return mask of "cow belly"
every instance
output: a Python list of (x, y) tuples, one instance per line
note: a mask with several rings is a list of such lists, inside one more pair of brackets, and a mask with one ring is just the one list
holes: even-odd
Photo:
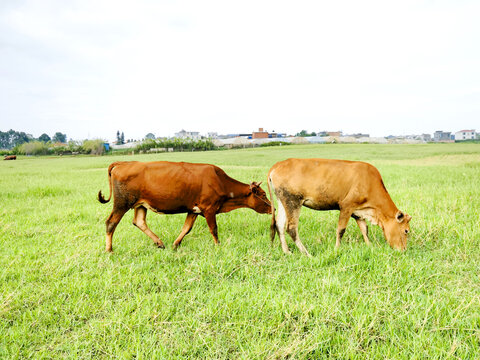
[(306, 199), (303, 203), (303, 205), (309, 208), (316, 210), (338, 210), (339, 208), (338, 204), (337, 202), (325, 201), (320, 200)]
[(153, 204), (149, 202), (140, 202), (135, 205), (135, 207), (143, 206), (149, 210), (150, 210), (158, 214), (174, 214), (191, 212), (186, 206), (182, 205), (171, 206), (167, 206), (160, 204)]

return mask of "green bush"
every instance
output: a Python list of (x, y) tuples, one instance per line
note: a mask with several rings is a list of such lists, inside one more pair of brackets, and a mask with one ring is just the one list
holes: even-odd
[(84, 153), (89, 154), (97, 155), (101, 155), (105, 153), (104, 141), (100, 139), (97, 139), (93, 140), (86, 140), (84, 141), (82, 146), (83, 150)]
[(19, 153), (26, 155), (46, 155), (52, 152), (49, 148), (49, 145), (43, 142), (39, 141), (34, 141), (32, 142), (24, 143), (20, 145), (18, 149)]
[(135, 151), (147, 151), (153, 148), (166, 148), (164, 149), (172, 148), (176, 151), (201, 151), (214, 150), (218, 147), (213, 143), (211, 139), (203, 139), (199, 140), (185, 139), (173, 138), (175, 139), (148, 139), (143, 142), (136, 147)]
[(274, 141), (270, 142), (263, 143), (259, 146), (263, 147), (278, 146), (288, 145), (291, 145), (291, 143), (282, 141)]

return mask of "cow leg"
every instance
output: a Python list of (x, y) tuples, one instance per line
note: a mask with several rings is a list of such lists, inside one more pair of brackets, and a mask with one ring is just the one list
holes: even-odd
[(151, 231), (148, 227), (146, 221), (146, 217), (147, 209), (143, 206), (139, 206), (135, 208), (135, 211), (133, 220), (133, 224), (137, 227), (153, 240), (156, 245), (160, 248), (164, 249), (166, 247), (165, 246), (158, 236)]
[(343, 236), (345, 232), (346, 227), (350, 218), (352, 214), (351, 212), (343, 209), (341, 209), (340, 212), (338, 225), (337, 230), (336, 247), (339, 248), (341, 239)]
[(219, 244), (218, 235), (218, 230), (216, 220), (216, 213), (214, 212), (204, 212), (204, 214), (207, 224), (212, 235), (215, 243), (217, 245)]
[(111, 252), (113, 251), (112, 246), (112, 238), (115, 230), (118, 224), (124, 215), (128, 210), (129, 209), (117, 208), (114, 205), (112, 212), (106, 221), (106, 250), (107, 252)]
[(312, 257), (304, 246), (299, 237), (298, 228), (300, 212), (301, 212), (301, 205), (298, 205), (298, 207), (292, 206), (288, 208), (287, 215), (288, 219), (287, 226), (287, 231), (294, 241), (296, 245), (300, 252), (310, 257)]
[(198, 215), (196, 214), (188, 214), (180, 234), (179, 235), (173, 244), (173, 249), (175, 250), (180, 245), (182, 240), (191, 230), (196, 219)]
[(280, 239), (281, 245), (283, 252), (287, 254), (291, 254), (291, 253), (288, 247), (285, 237), (285, 229), (287, 221), (287, 217), (285, 209), (281, 200), (279, 198), (278, 205), (278, 212), (276, 222), (276, 226)]
[(368, 227), (366, 221), (360, 218), (356, 217), (353, 218), (356, 220), (357, 224), (359, 227), (363, 236), (365, 242), (369, 247), (371, 244), (370, 240), (369, 242), (368, 233)]

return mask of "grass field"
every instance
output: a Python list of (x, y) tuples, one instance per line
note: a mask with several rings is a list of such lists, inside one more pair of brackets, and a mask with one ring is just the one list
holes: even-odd
[[(480, 353), (480, 145), (472, 144), (420, 145), (312, 145), (223, 151), (130, 156), (25, 158), (0, 164), (0, 359), (27, 358), (224, 359), (315, 359), (320, 358), (355, 359), (371, 358), (414, 359), (437, 358), (479, 359)], [(283, 255), (277, 239), (274, 248), (270, 246), (269, 231), (270, 216), (243, 209), (217, 216), (221, 246), (215, 246), (204, 219), (200, 218), (177, 252), (170, 249), (182, 226), (185, 215), (162, 216), (148, 213), (149, 226), (166, 242), (167, 250), (157, 249), (149, 238), (131, 224), (133, 212), (126, 213), (113, 238), (114, 255), (104, 253), (105, 220), (113, 204), (102, 205), (95, 199), (99, 189), (108, 194), (107, 169), (109, 163), (119, 160), (165, 160), (215, 163), (240, 182), (266, 181), (267, 170), (276, 162), (289, 157), (324, 157), (367, 161), (377, 166), (397, 207), (413, 216), (407, 252), (401, 253), (390, 250), (379, 227), (370, 227), (372, 247), (366, 246), (354, 221), (350, 221), (340, 251), (334, 249), (338, 211), (317, 212), (304, 208), (300, 220), (300, 235), (312, 258), (301, 255), (289, 238), (292, 256)]]

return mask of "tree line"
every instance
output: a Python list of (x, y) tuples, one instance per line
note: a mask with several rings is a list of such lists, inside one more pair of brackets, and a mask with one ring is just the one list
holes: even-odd
[(67, 135), (60, 132), (56, 132), (51, 139), (48, 134), (44, 133), (37, 138), (35, 138), (31, 135), (24, 132), (19, 132), (12, 129), (5, 132), (0, 131), (0, 149), (12, 149), (26, 143), (32, 142), (36, 141), (46, 143), (50, 142), (57, 143), (67, 143)]
[(173, 151), (202, 151), (213, 150), (218, 148), (212, 141), (211, 139), (202, 139), (198, 140), (188, 139), (174, 138), (170, 139), (164, 138), (166, 139), (154, 139), (148, 138), (138, 145), (137, 144), (136, 151), (147, 151), (154, 148), (161, 149), (166, 149), (163, 151), (167, 151), (167, 149), (173, 149)]

